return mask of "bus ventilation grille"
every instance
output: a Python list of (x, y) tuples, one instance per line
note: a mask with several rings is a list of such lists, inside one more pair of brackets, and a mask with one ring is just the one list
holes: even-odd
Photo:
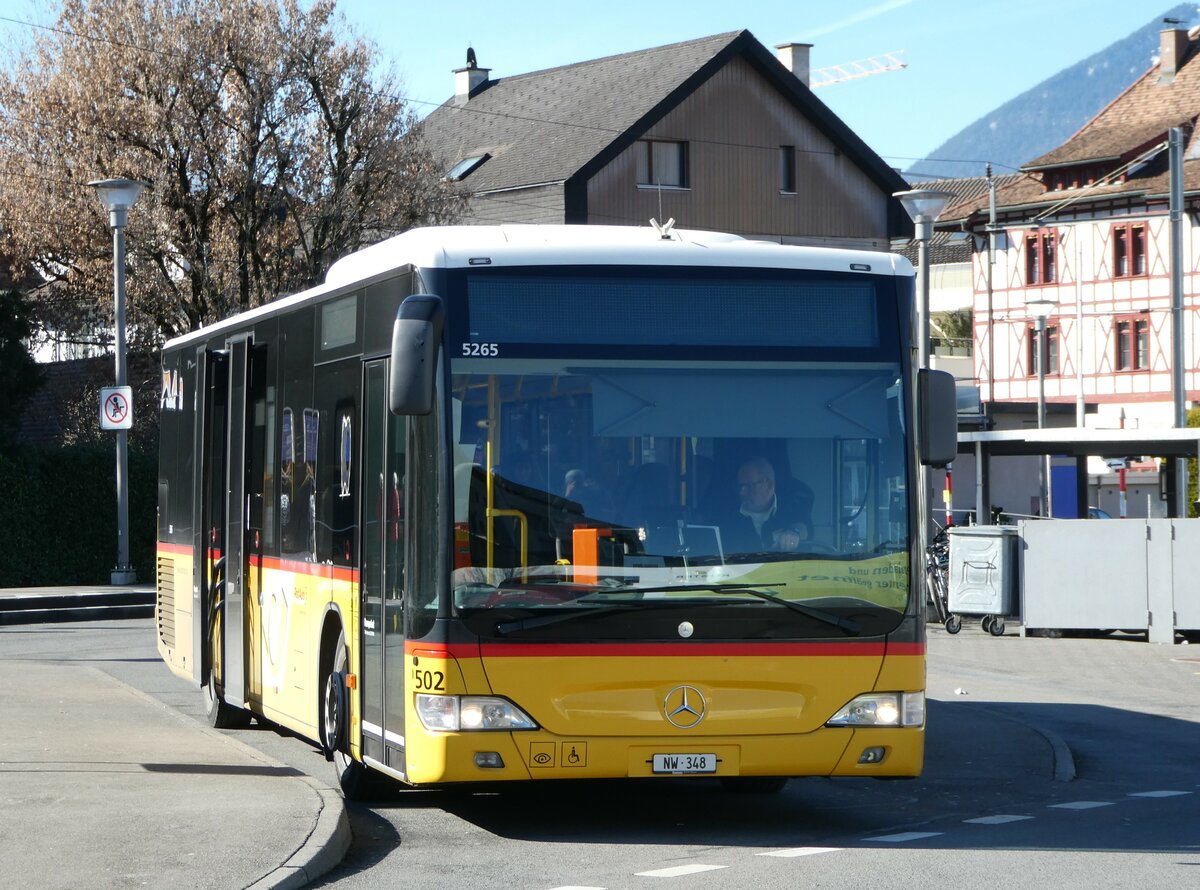
[(175, 581), (174, 564), (171, 559), (160, 557), (157, 561), (157, 575), (156, 620), (159, 637), (166, 646), (171, 648), (175, 648)]

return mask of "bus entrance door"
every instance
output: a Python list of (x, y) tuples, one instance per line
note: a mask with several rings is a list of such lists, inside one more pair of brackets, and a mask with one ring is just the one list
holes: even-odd
[(193, 678), (202, 686), (209, 682), (210, 674), (215, 671), (215, 627), (223, 575), (223, 539), (225, 524), (223, 491), (226, 457), (225, 449), (228, 388), (228, 354), (201, 347), (196, 352), (196, 375), (197, 398), (193, 450), (195, 460), (193, 467), (193, 625)]
[(197, 353), (199, 402), (196, 429), (194, 523), (195, 534), (193, 584), (193, 643), (194, 659), (193, 676), (204, 685), (212, 672), (222, 700), (240, 708), (246, 701), (244, 618), (245, 587), (247, 580), (247, 537), (250, 517), (247, 479), (249, 470), (250, 336), (230, 340), (225, 350), (200, 349)]
[(394, 416), (387, 409), (387, 360), (367, 362), (364, 368), (364, 409), (362, 515), (360, 663), (361, 754), (380, 764), (402, 772), (404, 737), (404, 663), (403, 562), (405, 550), (404, 494), (406, 418)]

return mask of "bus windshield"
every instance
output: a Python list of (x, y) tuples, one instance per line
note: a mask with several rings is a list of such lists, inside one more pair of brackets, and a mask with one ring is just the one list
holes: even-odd
[(738, 622), (743, 636), (825, 637), (890, 631), (900, 621), (908, 600), (905, 421), (900, 366), (895, 362), (824, 363), (589, 360), (479, 357), (452, 360), (455, 554), (452, 597), (458, 613), (483, 635), (593, 635), (598, 624), (626, 627), (630, 613), (713, 607)]

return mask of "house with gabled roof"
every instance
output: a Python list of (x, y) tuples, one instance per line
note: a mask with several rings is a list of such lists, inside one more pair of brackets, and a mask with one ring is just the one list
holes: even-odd
[(673, 218), (679, 228), (714, 229), (787, 243), (821, 244), (887, 250), (891, 237), (911, 232), (911, 222), (892, 194), (907, 188), (906, 183), (808, 88), (808, 45), (786, 43), (775, 56), (744, 30), (494, 80), (469, 51), (467, 65), (455, 71), (456, 95), (430, 114), (421, 125), (427, 144), (470, 199), (467, 223), (516, 222), (641, 225)]
[[(990, 227), (987, 195), (968, 196), (950, 205), (936, 223), (940, 231), (972, 233), (974, 372), (985, 406), (1026, 409), (1021, 423), (1032, 427), (1041, 385), (1048, 408), (1048, 425), (1117, 429), (1172, 427), (1174, 418), (1171, 278), (1172, 274), (1168, 132), (1182, 130), (1182, 280), (1185, 401), (1190, 406), (1200, 395), (1200, 130), (1200, 29), (1169, 28), (1161, 32), (1160, 56), (1152, 66), (1064, 143), (1021, 167), (1021, 175), (996, 190), (995, 227)], [(1030, 302), (1047, 301), (1045, 383), (1038, 383), (1039, 341)], [(1132, 503), (1130, 515), (1147, 515), (1145, 500)], [(1089, 473), (1098, 478), (1104, 465), (1093, 460)], [(995, 238), (994, 260), (989, 258), (988, 230)], [(1155, 496), (1148, 512), (1167, 509)]]

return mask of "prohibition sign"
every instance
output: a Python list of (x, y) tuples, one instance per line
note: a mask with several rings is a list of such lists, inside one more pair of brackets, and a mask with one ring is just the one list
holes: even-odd
[(127, 430), (132, 428), (132, 405), (131, 400), (132, 394), (131, 387), (117, 387), (102, 388), (100, 393), (101, 405), (101, 430)]

